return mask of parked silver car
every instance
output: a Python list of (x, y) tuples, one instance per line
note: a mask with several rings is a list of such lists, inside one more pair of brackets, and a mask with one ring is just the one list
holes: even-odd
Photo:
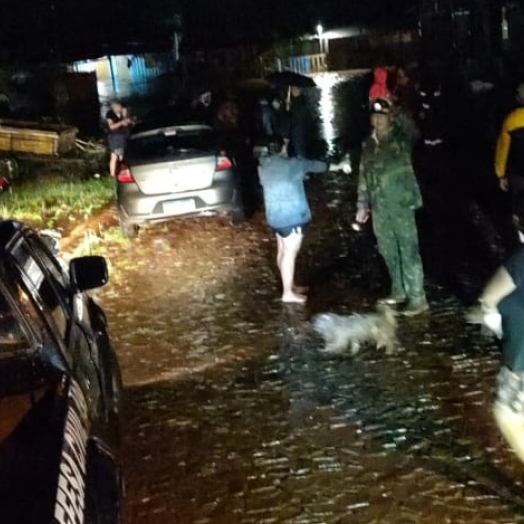
[(117, 172), (117, 202), (122, 233), (129, 238), (137, 236), (140, 225), (150, 222), (161, 221), (182, 216), (229, 214), (234, 222), (241, 221), (244, 217), (239, 174), (234, 159), (221, 149), (217, 135), (211, 127), (203, 124), (189, 124), (183, 125), (139, 130), (130, 137), (126, 151), (125, 159)]

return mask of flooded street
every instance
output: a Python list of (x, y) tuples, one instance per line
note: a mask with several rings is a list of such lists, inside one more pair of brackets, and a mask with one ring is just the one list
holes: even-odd
[[(112, 339), (120, 360), (126, 387), (123, 440), (121, 457), (127, 488), (125, 511), (128, 524), (281, 523), (298, 524), (345, 523), (524, 523), (523, 468), (503, 444), (491, 416), (491, 395), (500, 354), (494, 341), (463, 321), (464, 307), (425, 257), (430, 315), (399, 320), (399, 348), (394, 356), (369, 348), (356, 356), (330, 357), (320, 353), (321, 343), (310, 330), (309, 318), (322, 310), (342, 313), (372, 310), (375, 300), (388, 291), (387, 276), (370, 232), (357, 233), (350, 228), (355, 209), (355, 175), (332, 173), (310, 178), (308, 188), (313, 216), (298, 263), (298, 281), (311, 287), (307, 307), (282, 305), (275, 263), (276, 245), (260, 209), (244, 224), (232, 228), (226, 219), (208, 218), (176, 221), (144, 230), (137, 241), (109, 240), (106, 254), (111, 265), (112, 283), (99, 297), (109, 317)], [(109, 218), (109, 225), (115, 225), (115, 212)], [(350, 129), (346, 140), (354, 142)]]

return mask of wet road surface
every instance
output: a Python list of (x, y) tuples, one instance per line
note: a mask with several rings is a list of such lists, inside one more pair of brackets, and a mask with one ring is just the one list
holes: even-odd
[[(309, 318), (322, 310), (343, 313), (372, 310), (376, 298), (388, 292), (386, 272), (369, 232), (355, 233), (350, 226), (355, 209), (355, 175), (331, 174), (310, 179), (308, 186), (314, 217), (299, 258), (298, 281), (311, 286), (308, 306), (282, 306), (276, 269), (274, 240), (259, 209), (249, 221), (233, 229), (225, 219), (207, 218), (172, 222), (143, 231), (138, 241), (128, 242), (111, 233), (117, 221), (114, 211), (105, 212), (103, 250), (111, 265), (111, 285), (99, 295), (108, 314), (113, 342), (120, 358), (126, 387), (123, 440), (121, 458), (127, 486), (126, 521), (131, 524), (280, 523), (298, 524), (343, 523), (524, 523), (523, 467), (504, 446), (491, 418), (491, 396), (500, 356), (494, 341), (463, 321), (464, 306), (457, 298), (456, 282), (467, 283), (468, 297), (474, 296), (489, 271), (482, 250), (476, 252), (463, 244), (460, 229), (456, 228), (455, 251), (446, 235), (431, 236), (422, 228), (430, 314), (410, 320), (400, 319), (398, 352), (390, 357), (369, 347), (355, 357), (328, 357), (319, 353), (320, 343), (310, 331)], [(352, 82), (336, 86), (338, 96), (353, 101), (340, 107), (354, 116), (325, 111), (339, 128), (346, 125), (346, 146), (355, 142), (360, 131), (348, 124), (361, 109)], [(320, 105), (333, 103), (323, 92)], [(464, 216), (454, 214), (455, 225), (459, 226)]]
[(319, 353), (320, 342), (311, 334), (308, 321), (312, 314), (326, 310), (342, 313), (370, 310), (376, 298), (388, 290), (386, 276), (369, 234), (356, 234), (350, 227), (355, 198), (353, 178), (340, 174), (330, 174), (308, 182), (314, 215), (299, 262), (299, 280), (311, 286), (309, 306), (282, 306), (274, 264), (275, 246), (260, 209), (249, 222), (233, 229), (224, 219), (208, 218), (174, 222), (144, 231), (136, 242), (108, 241), (106, 253), (112, 266), (112, 284), (100, 296), (109, 317), (111, 332), (122, 366), (126, 388), (124, 435), (121, 456), (127, 486), (126, 513), (128, 523), (511, 523), (524, 521), (523, 468), (503, 444), (490, 415), (491, 393), (499, 363), (497, 346), (474, 326), (464, 325), (461, 305), (449, 290), (428, 277), (429, 316), (400, 321), (398, 354), (389, 357), (369, 347), (355, 357), (330, 358)]

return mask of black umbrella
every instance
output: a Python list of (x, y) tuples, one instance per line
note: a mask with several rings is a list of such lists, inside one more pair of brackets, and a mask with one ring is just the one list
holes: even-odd
[(303, 88), (307, 88), (316, 87), (316, 84), (313, 79), (307, 76), (303, 75), (290, 71), (283, 71), (281, 72), (275, 72), (268, 75), (266, 79), (271, 84), (278, 86), (284, 86), (286, 87), (291, 86)]

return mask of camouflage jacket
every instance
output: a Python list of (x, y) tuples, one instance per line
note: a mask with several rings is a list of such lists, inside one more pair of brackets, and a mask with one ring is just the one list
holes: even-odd
[(395, 123), (388, 136), (379, 141), (373, 135), (364, 141), (363, 145), (360, 171), (358, 183), (358, 207), (374, 210), (404, 208), (419, 209), (422, 205), (422, 200), (418, 184), (415, 177), (411, 159), (413, 140), (402, 126)]

